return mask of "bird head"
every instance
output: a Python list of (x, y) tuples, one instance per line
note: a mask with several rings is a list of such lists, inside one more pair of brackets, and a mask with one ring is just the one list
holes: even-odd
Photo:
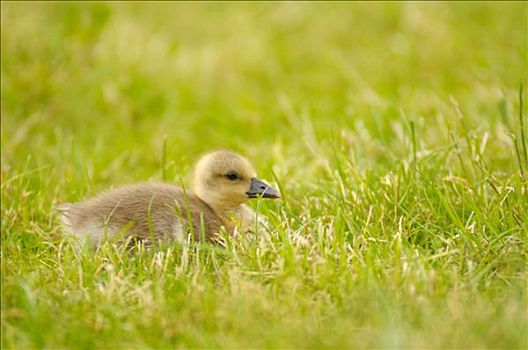
[(214, 209), (232, 209), (246, 202), (251, 198), (280, 198), (279, 192), (261, 180), (257, 178), (255, 170), (249, 161), (245, 158), (233, 152), (221, 150), (208, 153), (199, 160), (194, 171), (193, 188), (196, 195)]

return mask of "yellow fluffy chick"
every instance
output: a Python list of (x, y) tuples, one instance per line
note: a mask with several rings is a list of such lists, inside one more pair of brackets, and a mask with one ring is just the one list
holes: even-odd
[(105, 239), (115, 242), (121, 242), (130, 237), (134, 240), (141, 240), (146, 242), (159, 241), (186, 241), (192, 233), (196, 241), (202, 238), (213, 242), (215, 235), (223, 226), (228, 232), (233, 232), (237, 226), (244, 230), (250, 230), (255, 219), (255, 213), (244, 204), (251, 198), (280, 198), (279, 192), (256, 177), (256, 172), (247, 159), (231, 151), (216, 151), (206, 155), (200, 159), (195, 168), (192, 190), (187, 192), (173, 185), (164, 183), (142, 183), (123, 187), (103, 193), (93, 198), (75, 203), (68, 203), (58, 206), (62, 222), (67, 231), (79, 237), (82, 241), (89, 240), (97, 246)]

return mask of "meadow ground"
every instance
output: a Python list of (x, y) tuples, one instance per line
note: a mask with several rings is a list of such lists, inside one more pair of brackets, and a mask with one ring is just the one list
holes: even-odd
[[(1, 3), (1, 217), (2, 291), (1, 312), (2, 348), (326, 348), (527, 348), (527, 274), (528, 160), (520, 122), (527, 138), (526, 107), (521, 107), (519, 90), (527, 71), (527, 3), (53, 3)], [(212, 148), (229, 148), (249, 156), (262, 177), (281, 187), (281, 201), (252, 203), (271, 220), (274, 228), (251, 236), (227, 238), (228, 247), (171, 245), (146, 251), (136, 247), (135, 255), (108, 244), (96, 252), (76, 250), (63, 235), (52, 206), (65, 201), (75, 201), (109, 187), (150, 179), (185, 183), (196, 157)]]

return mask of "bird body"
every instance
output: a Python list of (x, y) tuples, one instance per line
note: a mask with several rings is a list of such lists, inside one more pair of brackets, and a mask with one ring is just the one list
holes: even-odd
[(61, 220), (67, 231), (74, 234), (84, 240), (90, 240), (97, 246), (106, 239), (118, 243), (130, 238), (146, 242), (159, 241), (176, 241), (183, 242), (189, 239), (214, 241), (215, 234), (223, 228), (229, 232), (233, 232), (237, 226), (246, 231), (255, 220), (253, 211), (244, 204), (249, 198), (260, 196), (267, 198), (279, 198), (279, 193), (255, 177), (255, 173), (250, 163), (244, 158), (234, 153), (226, 151), (216, 151), (205, 156), (197, 163), (192, 190), (186, 191), (172, 184), (151, 182), (126, 186), (105, 192), (93, 198), (76, 203), (68, 203), (58, 206), (58, 210), (61, 214)]

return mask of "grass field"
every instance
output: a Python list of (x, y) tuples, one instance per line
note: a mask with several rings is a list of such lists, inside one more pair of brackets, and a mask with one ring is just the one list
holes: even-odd
[[(47, 348), (524, 348), (528, 347), (527, 285), (528, 225), (527, 92), (519, 87), (527, 82), (528, 8), (527, 2), (442, 3), (1, 3), (1, 217), (2, 291), (1, 312), (2, 348), (22, 349)], [(75, 201), (110, 187), (151, 179), (187, 183), (194, 162), (204, 151), (227, 148), (243, 153), (255, 164), (260, 176), (281, 188), (282, 200), (253, 202), (253, 206), (269, 217), (274, 229), (243, 237), (227, 237), (228, 247), (172, 245), (146, 251), (137, 246), (134, 254), (107, 244), (98, 251), (78, 250), (63, 235), (53, 205)]]

